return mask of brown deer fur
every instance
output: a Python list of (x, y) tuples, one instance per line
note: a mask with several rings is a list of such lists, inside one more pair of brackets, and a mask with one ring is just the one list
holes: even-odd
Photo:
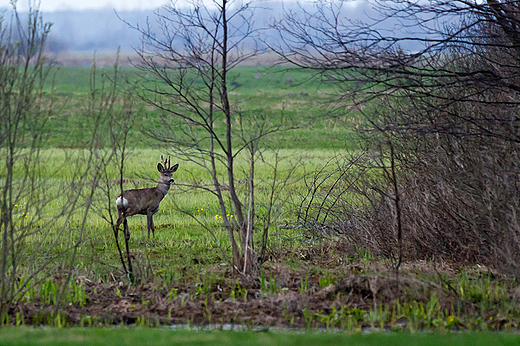
[(153, 221), (153, 216), (159, 209), (159, 204), (168, 192), (170, 187), (174, 182), (172, 175), (178, 168), (178, 164), (171, 167), (169, 158), (165, 161), (161, 155), (162, 163), (158, 163), (157, 168), (160, 173), (160, 177), (157, 186), (153, 188), (133, 189), (125, 191), (116, 198), (116, 202), (118, 214), (118, 218), (115, 225), (115, 229), (118, 230), (121, 223), (124, 222), (125, 232), (125, 237), (129, 238), (127, 218), (136, 214), (147, 215), (147, 220), (148, 238), (150, 238), (150, 230), (155, 238), (155, 229)]

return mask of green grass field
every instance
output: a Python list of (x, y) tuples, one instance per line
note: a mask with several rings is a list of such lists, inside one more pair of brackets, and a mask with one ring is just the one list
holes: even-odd
[(253, 332), (215, 331), (173, 331), (164, 329), (119, 328), (101, 329), (71, 329), (61, 330), (49, 328), (5, 328), (0, 330), (0, 343), (7, 346), (24, 345), (105, 345), (109, 344), (114, 346), (135, 344), (144, 345), (239, 345), (247, 346), (262, 345), (281, 345), (285, 346), (296, 345), (346, 345), (357, 346), (382, 345), (439, 346), (443, 345), (458, 346), (487, 346), (518, 345), (520, 341), (520, 336), (513, 334), (471, 333), (439, 335), (441, 334), (407, 334), (379, 333), (364, 335), (348, 335), (339, 333)]
[[(78, 211), (71, 214), (63, 213), (71, 203), (68, 192), (89, 157), (88, 145), (93, 129), (89, 117), (94, 114), (89, 100), (91, 72), (89, 68), (62, 67), (57, 72), (54, 87), (59, 107), (48, 121), (46, 133), (38, 150), (40, 160), (34, 181), (40, 182), (37, 196), (21, 193), (14, 197), (14, 225), (26, 233), (18, 253), (21, 259), (13, 288), (23, 287), (35, 267), (46, 264), (34, 281), (16, 296), (17, 304), (3, 323), (13, 325), (111, 327), (115, 325), (161, 326), (176, 325), (235, 325), (252, 331), (258, 326), (280, 327), (288, 333), (216, 332), (137, 328), (40, 329), (22, 328), (0, 329), (0, 344), (107, 344), (152, 343), (213, 344), (353, 344), (465, 345), (516, 344), (518, 336), (507, 334), (450, 334), (454, 331), (517, 330), (520, 324), (520, 311), (516, 305), (514, 278), (501, 277), (482, 267), (460, 268), (448, 262), (444, 273), (438, 273), (435, 263), (405, 263), (399, 295), (384, 288), (394, 285), (391, 259), (377, 258), (366, 250), (352, 247), (347, 236), (329, 235), (321, 237), (302, 228), (296, 217), (300, 203), (313, 185), (312, 176), (327, 163), (343, 164), (339, 156), (355, 153), (357, 137), (354, 128), (361, 123), (356, 113), (336, 114), (330, 106), (333, 86), (312, 78), (310, 72), (274, 68), (241, 66), (234, 71), (231, 100), (247, 121), (261, 116), (276, 122), (283, 118), (302, 125), (290, 131), (274, 135), (260, 144), (260, 148), (278, 148), (278, 179), (291, 172), (275, 206), (277, 218), (270, 228), (266, 258), (259, 277), (241, 282), (226, 260), (231, 251), (229, 237), (220, 217), (221, 211), (214, 196), (208, 191), (189, 189), (187, 185), (211, 186), (212, 178), (201, 166), (177, 156), (142, 133), (158, 124), (161, 113), (136, 100), (138, 112), (129, 139), (123, 177), (125, 189), (155, 186), (158, 177), (157, 164), (162, 154), (172, 154), (172, 163), (179, 162), (180, 168), (174, 175), (176, 183), (162, 202), (154, 220), (156, 228), (155, 238), (147, 239), (146, 216), (130, 217), (130, 248), (138, 282), (132, 284), (124, 274), (115, 244), (111, 223), (115, 214), (114, 198), (119, 192), (117, 167), (107, 166), (100, 187), (94, 192), (89, 215), (81, 213), (88, 202), (89, 184), (81, 186)], [(256, 213), (261, 216), (266, 213), (269, 190), (274, 178), (275, 151), (266, 150), (256, 165)], [(237, 156), (236, 178), (239, 194), (247, 190), (247, 169), (245, 152)], [(20, 159), (14, 167), (15, 186), (23, 186), (26, 161)], [(383, 328), (393, 333), (362, 335), (341, 335), (337, 330), (359, 333)], [(108, 150), (100, 139), (93, 158), (102, 159)], [(122, 72), (130, 80), (137, 78), (133, 69), (123, 67)], [(414, 335), (393, 332), (432, 331), (447, 333)], [(101, 139), (109, 137), (109, 128), (99, 128)], [(261, 242), (261, 232), (255, 232), (255, 245)], [(28, 149), (21, 146), (18, 153), (22, 158)], [(7, 171), (0, 166), (0, 183)], [(319, 328), (333, 333), (312, 333)], [(98, 77), (110, 68), (96, 70)], [(326, 184), (319, 188), (324, 191), (331, 187)], [(293, 329), (308, 331), (302, 335)]]
[[(226, 251), (230, 250), (229, 238), (221, 220), (217, 216), (221, 213), (217, 201), (210, 193), (202, 191), (183, 191), (183, 187), (173, 186), (161, 204), (160, 211), (153, 216), (156, 227), (156, 237), (148, 241), (146, 230), (146, 216), (138, 215), (129, 218), (131, 237), (130, 245), (137, 257), (150, 258), (154, 272), (161, 273), (168, 271), (170, 274), (189, 267), (195, 273), (200, 272), (202, 265), (219, 265), (225, 260), (214, 247), (214, 239), (198, 222), (206, 223), (213, 228), (219, 242)], [(99, 212), (92, 212), (87, 219), (82, 236), (84, 240), (78, 250), (76, 265), (79, 271), (93, 272), (95, 281), (100, 278), (107, 280), (113, 272), (113, 267), (104, 264), (118, 265), (114, 260), (115, 250), (111, 225), (101, 217), (108, 216), (107, 208), (112, 208), (115, 214), (115, 206), (112, 200), (110, 205), (101, 194), (94, 203)], [(80, 149), (48, 148), (40, 152), (42, 159), (39, 178), (50, 185), (45, 196), (53, 200), (44, 209), (39, 211), (38, 224), (51, 217), (67, 204), (67, 195), (62, 193), (66, 182), (71, 178), (71, 172), (67, 164), (71, 157), (79, 157), (86, 154)], [(281, 174), (297, 166), (293, 180), (288, 186), (282, 197), (292, 196), (280, 212), (284, 215), (278, 224), (290, 223), (294, 218), (292, 212), (306, 188), (302, 177), (309, 172), (318, 169), (322, 163), (334, 156), (335, 152), (327, 149), (312, 150), (292, 149), (284, 149), (278, 153), (283, 159), (279, 167)], [(133, 149), (128, 153), (124, 178), (129, 182), (125, 184), (124, 189), (150, 187), (155, 186), (158, 175), (156, 167), (161, 154), (155, 149)], [(28, 239), (27, 246), (44, 243), (51, 247), (58, 240), (56, 251), (64, 251), (72, 240), (80, 236), (75, 230), (80, 228), (82, 221), (82, 214), (78, 213), (68, 220), (70, 229), (64, 234), (60, 234), (61, 224), (57, 223), (54, 231), (50, 234), (34, 235)], [(194, 163), (180, 161), (180, 168), (174, 175), (177, 184), (189, 184), (193, 179), (204, 185), (211, 184), (210, 175)], [(267, 189), (262, 187), (270, 185), (270, 167), (266, 164), (259, 163), (257, 167), (258, 181), (258, 212), (262, 213), (262, 204), (267, 198)], [(35, 206), (25, 204), (29, 201), (21, 197), (16, 203), (15, 213), (23, 216), (17, 221), (31, 222), (35, 212)], [(283, 247), (287, 250), (292, 246), (298, 246), (299, 232), (285, 231)], [(110, 170), (109, 181), (113, 196), (119, 193), (117, 183), (118, 175), (115, 170)], [(273, 246), (280, 241), (280, 237), (271, 239)], [(192, 214), (195, 218), (178, 210), (178, 207)], [(267, 153), (264, 160), (268, 163), (271, 158)], [(22, 170), (16, 170), (21, 180)], [(64, 262), (68, 258), (68, 254), (64, 254)]]
[[(87, 278), (89, 282), (108, 283), (123, 279), (111, 226), (115, 219), (114, 197), (119, 193), (117, 181), (120, 177), (115, 167), (107, 167), (103, 183), (113, 196), (109, 200), (105, 190), (95, 192), (92, 209), (86, 218), (80, 210), (66, 218), (61, 214), (70, 202), (66, 189), (90, 153), (86, 149), (93, 127), (89, 118), (96, 115), (91, 102), (91, 83), (94, 76), (101, 81), (102, 74), (112, 72), (107, 68), (98, 68), (94, 75), (90, 68), (61, 67), (56, 73), (53, 84), (57, 107), (48, 121), (39, 153), (38, 182), (43, 183), (38, 199), (23, 193), (15, 196), (13, 213), (15, 226), (30, 234), (24, 239), (22, 251), (29, 260), (21, 262), (17, 272), (22, 286), (34, 266), (46, 264), (51, 257), (53, 265), (38, 275), (38, 288), (30, 287), (20, 301), (25, 304), (40, 301), (51, 303), (58, 302), (60, 271), (73, 268), (75, 275)], [(231, 103), (242, 110), (243, 116), (250, 119), (260, 112), (275, 122), (284, 117), (301, 124), (297, 129), (270, 137), (267, 146), (277, 148), (279, 177), (292, 172), (280, 197), (285, 203), (275, 206), (280, 217), (271, 228), (268, 250), (295, 254), (306, 241), (300, 230), (277, 228), (294, 222), (296, 207), (307, 189), (304, 178), (351, 145), (353, 131), (344, 123), (345, 119), (325, 116), (330, 110), (327, 104), (333, 88), (311, 79), (312, 75), (305, 72), (258, 66), (254, 67), (237, 67), (231, 79)], [(181, 163), (175, 175), (176, 184), (161, 203), (160, 210), (154, 217), (156, 237), (148, 240), (146, 229), (146, 217), (137, 215), (129, 219), (131, 236), (130, 247), (141, 283), (150, 284), (167, 293), (176, 290), (205, 295), (211, 294), (215, 286), (222, 286), (224, 296), (247, 295), (234, 277), (224, 255), (218, 250), (215, 240), (228, 256), (231, 248), (228, 234), (222, 224), (220, 209), (213, 195), (207, 192), (183, 188), (188, 184), (212, 185), (211, 177), (203, 168), (189, 161), (182, 161), (173, 154), (172, 161)], [(153, 125), (160, 115), (156, 110), (142, 105), (129, 138), (124, 171), (125, 189), (152, 187), (158, 177), (157, 162), (169, 148), (153, 149), (157, 144), (142, 133)], [(269, 186), (273, 180), (274, 151), (267, 151), (256, 165), (257, 187), (256, 213), (264, 214)], [(66, 289), (66, 302), (85, 305), (86, 281), (77, 281)], [(245, 189), (246, 165), (244, 155), (238, 155), (236, 168), (239, 193)], [(14, 167), (15, 184), (24, 184), (24, 161), (20, 160)], [(31, 321), (55, 325), (56, 321), (46, 314)], [(128, 80), (137, 78), (134, 69), (122, 68), (122, 72)], [(101, 127), (101, 138), (109, 137), (108, 129)], [(75, 260), (70, 264), (70, 253), (75, 251)], [(104, 155), (102, 140), (98, 155)], [(201, 224), (211, 228), (214, 233), (210, 234)], [(257, 232), (255, 236), (259, 243), (261, 234)], [(24, 149), (20, 147), (20, 155), (24, 155)], [(0, 168), (1, 175), (7, 173)]]
[[(355, 147), (355, 136), (352, 130), (358, 123), (355, 113), (345, 116), (335, 116), (329, 102), (336, 91), (334, 86), (313, 77), (313, 73), (299, 70), (290, 70), (281, 67), (239, 66), (230, 75), (230, 101), (235, 109), (240, 109), (244, 117), (249, 118), (261, 115), (277, 123), (283, 118), (286, 123), (301, 127), (291, 131), (269, 136), (269, 142), (279, 147), (289, 149), (320, 149), (341, 150)], [(86, 67), (62, 67), (57, 71), (53, 84), (55, 94), (64, 102), (63, 108), (57, 111), (48, 124), (50, 137), (45, 140), (48, 147), (83, 147), (91, 131), (90, 125), (85, 119), (85, 112), (79, 111), (86, 106), (90, 89), (90, 69)], [(129, 140), (131, 147), (150, 147), (150, 142), (141, 135), (141, 131), (156, 125), (161, 113), (154, 108), (144, 107), (136, 117), (137, 126), (132, 131)], [(143, 78), (133, 68), (123, 67), (120, 74), (131, 82), (137, 78)], [(113, 73), (111, 68), (103, 67), (97, 69), (96, 77), (101, 81), (101, 75)]]
[[(257, 113), (268, 111), (267, 117), (275, 122), (286, 116), (292, 122), (302, 122), (299, 128), (271, 136), (267, 139), (269, 147), (281, 148), (278, 154), (282, 159), (279, 168), (281, 174), (296, 168), (282, 197), (288, 201), (278, 212), (283, 216), (277, 224), (292, 223), (294, 218), (294, 209), (306, 191), (304, 177), (335, 156), (354, 146), (354, 132), (349, 124), (356, 116), (334, 117), (328, 116), (331, 109), (327, 104), (334, 90), (333, 86), (312, 78), (311, 72), (275, 67), (253, 66), (238, 66), (231, 75), (231, 101), (235, 107), (242, 109), (245, 117), (253, 117)], [(222, 255), (214, 249), (214, 239), (199, 223), (206, 223), (216, 230), (215, 235), (225, 251), (230, 249), (229, 239), (218, 217), (220, 210), (215, 199), (209, 193), (200, 191), (184, 191), (178, 185), (167, 195), (154, 219), (157, 230), (155, 239), (147, 240), (146, 217), (137, 215), (129, 220), (132, 235), (130, 244), (137, 257), (150, 259), (153, 272), (179, 272), (184, 268), (193, 268), (195, 273), (200, 271), (202, 265), (220, 265), (223, 261)], [(54, 199), (43, 211), (42, 219), (49, 218), (68, 203), (63, 188), (73, 176), (68, 163), (89, 154), (84, 150), (93, 130), (89, 117), (95, 116), (89, 105), (92, 77), (96, 76), (98, 89), (101, 85), (102, 75), (112, 73), (114, 68), (98, 67), (95, 73), (88, 67), (60, 67), (56, 72), (52, 84), (59, 107), (48, 121), (40, 155), (39, 179), (49, 182), (46, 197)], [(158, 176), (156, 166), (161, 154), (169, 151), (166, 146), (163, 150), (153, 149), (157, 144), (142, 133), (156, 124), (160, 115), (158, 111), (147, 106), (138, 106), (143, 112), (138, 114), (130, 134), (124, 175), (125, 189), (153, 187)], [(75, 264), (79, 271), (91, 272), (96, 279), (108, 280), (114, 269), (106, 263), (116, 265), (111, 225), (102, 218), (108, 217), (107, 208), (113, 208), (102, 195), (95, 202), (100, 212), (90, 214), (86, 221), (82, 244), (78, 249), (78, 258)], [(60, 223), (55, 224), (55, 237), (46, 235), (29, 237), (27, 246), (34, 249), (31, 243), (53, 245), (57, 240), (56, 252), (66, 249), (71, 241), (80, 237), (74, 230), (81, 228), (82, 218), (79, 213), (67, 221), (72, 228), (64, 234), (60, 233)], [(176, 184), (181, 185), (196, 181), (204, 185), (211, 185), (211, 177), (198, 165), (177, 159), (173, 151), (172, 161), (179, 161), (180, 168), (175, 174)], [(267, 187), (272, 181), (272, 171), (269, 165), (274, 160), (273, 153), (265, 152), (263, 162), (257, 163), (258, 212), (262, 213), (262, 203), (267, 199)], [(299, 246), (300, 235), (291, 230), (272, 238), (273, 246), (285, 239), (283, 246)], [(27, 201), (21, 198), (15, 201), (20, 216), (30, 221), (34, 214), (35, 205), (26, 206)], [(129, 82), (138, 78), (135, 68), (123, 67), (120, 72)], [(108, 167), (108, 182), (114, 182), (120, 178), (114, 167)], [(239, 155), (237, 169), (237, 181), (244, 180), (240, 161), (246, 159)], [(24, 171), (21, 163), (15, 167), (15, 179), (22, 179)], [(101, 127), (101, 138), (108, 137), (108, 129)], [(113, 194), (117, 193), (118, 185), (113, 183), (111, 189)], [(177, 211), (178, 206), (196, 217)], [(46, 91), (51, 92), (50, 83)]]

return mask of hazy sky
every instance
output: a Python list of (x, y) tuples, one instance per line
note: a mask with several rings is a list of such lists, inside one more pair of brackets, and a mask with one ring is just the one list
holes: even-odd
[[(154, 9), (168, 2), (170, 0), (41, 0), (41, 11), (48, 12), (64, 10), (74, 10), (97, 9), (101, 8), (116, 9), (120, 11), (129, 10), (133, 10)], [(29, 0), (17, 0), (17, 8), (21, 11), (27, 11)], [(11, 8), (10, 4), (11, 0), (0, 0), (0, 8)], [(30, 2), (34, 4), (34, 0)]]
[[(160, 6), (170, 2), (170, 0), (16, 0), (18, 9), (21, 13), (27, 11), (30, 3), (36, 3), (40, 1), (41, 3), (40, 9), (44, 12), (64, 11), (73, 10), (104, 9), (115, 9), (119, 11), (132, 10), (146, 10), (158, 8)], [(12, 0), (0, 0), (0, 9), (5, 8), (11, 8), (10, 4)], [(358, 3), (362, 3), (367, 0), (347, 0), (346, 4), (355, 8)], [(183, 3), (183, 0), (173, 0), (174, 2)], [(292, 2), (297, 0), (280, 0), (286, 2)]]

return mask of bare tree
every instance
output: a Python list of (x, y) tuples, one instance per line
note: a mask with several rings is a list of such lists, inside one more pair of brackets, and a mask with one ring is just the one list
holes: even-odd
[[(396, 175), (381, 192), (396, 199), (394, 204), (401, 209), (403, 246), (410, 258), (447, 258), (460, 261), (485, 262), (517, 274), (520, 254), (518, 208), (518, 159), (520, 137), (518, 116), (520, 76), (520, 4), (516, 1), (377, 1), (369, 1), (371, 14), (364, 20), (347, 18), (345, 8), (349, 3), (330, 1), (317, 2), (313, 9), (286, 13), (284, 20), (274, 24), (284, 39), (272, 47), (284, 60), (300, 66), (319, 70), (338, 86), (338, 97), (366, 118), (365, 143), (376, 146), (389, 143), (382, 157), (395, 158)], [(388, 218), (396, 215), (386, 202), (376, 204), (371, 218), (375, 229), (383, 226)]]
[[(218, 200), (222, 220), (229, 236), (232, 255), (230, 261), (236, 272), (252, 276), (257, 272), (258, 260), (253, 247), (253, 236), (257, 214), (255, 202), (255, 163), (261, 158), (260, 141), (273, 132), (285, 130), (292, 127), (282, 118), (275, 120), (265, 114), (237, 108), (230, 97), (230, 90), (233, 86), (230, 71), (251, 57), (261, 53), (256, 42), (258, 31), (254, 26), (254, 7), (251, 3), (223, 0), (204, 4), (195, 1), (187, 8), (181, 8), (174, 4), (165, 6), (155, 14), (160, 32), (154, 33), (150, 25), (133, 27), (142, 33), (142, 46), (138, 51), (141, 60), (137, 66), (141, 71), (143, 79), (141, 98), (161, 112), (161, 120), (149, 134), (153, 138), (170, 146), (174, 155), (205, 169), (211, 182), (209, 186), (196, 182), (184, 184), (187, 189), (197, 188), (208, 191)], [(248, 168), (243, 171), (244, 179), (237, 179), (237, 161), (241, 156), (247, 158)], [(214, 235), (213, 228), (202, 220), (197, 220)], [(248, 182), (239, 187), (239, 180)], [(185, 212), (193, 216), (190, 211), (180, 208)], [(223, 256), (227, 258), (225, 251), (221, 248)], [(269, 215), (276, 209), (270, 208)]]
[[(299, 13), (286, 13), (286, 17), (275, 25), (284, 39), (281, 44), (271, 46), (284, 60), (303, 67), (315, 68), (327, 73), (340, 88), (340, 95), (347, 101), (365, 102), (370, 99), (403, 99), (403, 103), (418, 101), (417, 107), (424, 106), (436, 111), (450, 112), (449, 106), (455, 104), (490, 104), (483, 96), (490, 92), (518, 92), (518, 62), (516, 41), (519, 5), (514, 1), (433, 1), (425, 4), (420, 1), (368, 1), (374, 7), (366, 22), (348, 18), (344, 2), (319, 1), (311, 11), (303, 8)], [(498, 115), (484, 114), (470, 118), (465, 114), (452, 114), (453, 123), (436, 125), (439, 131), (456, 134), (460, 127), (455, 122), (472, 124), (480, 134), (518, 142), (516, 129), (503, 126), (497, 132), (487, 128), (490, 122), (505, 125)], [(492, 103), (503, 107), (513, 107), (517, 102), (498, 97)], [(419, 131), (421, 125), (407, 119), (403, 126)]]
[[(91, 126), (85, 140), (85, 152), (71, 154), (67, 151), (64, 166), (57, 165), (52, 168), (59, 172), (67, 171), (67, 177), (58, 182), (45, 174), (48, 151), (43, 150), (50, 133), (48, 122), (55, 113), (63, 109), (62, 101), (52, 92), (55, 69), (45, 55), (45, 44), (52, 25), (44, 23), (38, 8), (32, 7), (27, 14), (25, 24), (15, 7), (10, 20), (0, 17), (0, 156), (4, 164), (0, 165), (0, 317), (0, 324), (9, 323), (8, 315), (23, 298), (28, 289), (36, 287), (44, 280), (49, 280), (50, 269), (58, 257), (70, 256), (69, 266), (65, 265), (57, 283), (59, 287), (55, 309), (59, 310), (62, 297), (75, 270), (76, 255), (84, 240), (84, 232), (107, 161), (106, 154), (111, 152), (102, 149), (101, 126), (106, 119), (103, 112), (85, 112), (85, 118)], [(92, 98), (96, 98), (96, 90), (92, 90)], [(80, 222), (71, 227), (72, 220)], [(104, 99), (103, 104), (111, 103)], [(31, 251), (27, 251), (29, 243)]]
[[(16, 302), (20, 294), (24, 292), (27, 282), (38, 282), (40, 272), (51, 262), (45, 262), (26, 274), (20, 269), (27, 258), (23, 259), (21, 251), (24, 240), (33, 235), (40, 227), (34, 227), (40, 223), (44, 224), (41, 228), (49, 239), (54, 238), (50, 231), (58, 222), (58, 217), (43, 219), (42, 210), (53, 196), (42, 196), (41, 192), (45, 190), (45, 182), (38, 178), (37, 171), (42, 156), (39, 147), (43, 139), (42, 134), (47, 120), (52, 113), (53, 99), (45, 97), (43, 90), (43, 84), (51, 71), (44, 63), (43, 48), (50, 29), (50, 24), (43, 24), (38, 9), (30, 9), (27, 25), (22, 24), (17, 12), (9, 20), (0, 17), (0, 100), (1, 104), (0, 147), (0, 154), (4, 163), (1, 168), (0, 215), (1, 249), (0, 272), (0, 323), (4, 323), (6, 315)], [(71, 191), (69, 203), (60, 213), (68, 215), (74, 210), (78, 199), (77, 191)], [(51, 240), (50, 247), (46, 248), (41, 244), (40, 251), (49, 252), (57, 244)], [(17, 281), (23, 273), (25, 285), (17, 286)], [(20, 170), (22, 174), (17, 174), (15, 170)]]

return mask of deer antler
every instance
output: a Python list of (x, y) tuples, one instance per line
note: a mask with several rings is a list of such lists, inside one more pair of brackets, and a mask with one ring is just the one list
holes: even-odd
[(164, 160), (163, 156), (161, 154), (161, 161), (166, 171), (172, 170), (171, 169), (171, 165), (170, 156), (168, 156), (168, 159)]

